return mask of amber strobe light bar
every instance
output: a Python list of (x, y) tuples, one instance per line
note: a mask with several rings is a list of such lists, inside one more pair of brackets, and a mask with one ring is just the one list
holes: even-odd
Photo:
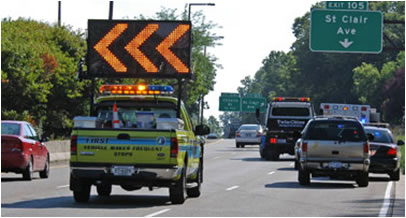
[(168, 94), (172, 94), (174, 89), (170, 86), (166, 85), (167, 86), (161, 85), (149, 85), (139, 84), (137, 85), (102, 85), (100, 88), (100, 94), (105, 95), (113, 94), (114, 95), (153, 95)]

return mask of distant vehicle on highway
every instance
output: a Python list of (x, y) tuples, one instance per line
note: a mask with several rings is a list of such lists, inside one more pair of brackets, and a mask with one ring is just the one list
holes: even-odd
[(238, 148), (243, 147), (246, 145), (259, 145), (261, 144), (261, 140), (263, 133), (263, 129), (261, 125), (255, 124), (244, 124), (240, 126), (240, 127), (236, 132), (236, 138), (235, 136), (236, 142), (236, 147)]
[(320, 176), (329, 176), (332, 178), (342, 178), (355, 180), (359, 187), (367, 187), (369, 182), (368, 171), (370, 166), (369, 153), (369, 144), (368, 140), (373, 140), (373, 135), (369, 134), (367, 136), (360, 121), (352, 117), (316, 117), (308, 122), (298, 143), (296, 143), (296, 151), (300, 151), (296, 154), (299, 158), (298, 175), (299, 184), (304, 185), (310, 185), (311, 176), (315, 177)]
[(366, 126), (365, 129), (366, 133), (374, 134), (374, 139), (370, 142), (371, 164), (369, 172), (376, 173), (384, 173), (389, 175), (391, 180), (399, 181), (400, 175), (400, 170), (401, 152), (399, 146), (404, 145), (404, 141), (400, 140), (396, 143), (391, 131), (387, 128), (376, 127), (370, 126)]
[(207, 135), (207, 139), (217, 139), (218, 138), (216, 133), (210, 133)]
[(48, 178), (49, 174), (50, 159), (48, 150), (44, 143), (45, 140), (40, 139), (40, 138), (32, 126), (28, 122), (22, 121), (5, 121), (7, 120), (1, 122), (1, 166), (2, 172), (7, 172), (22, 173), (24, 180), (32, 180), (34, 172), (39, 172), (40, 178)]

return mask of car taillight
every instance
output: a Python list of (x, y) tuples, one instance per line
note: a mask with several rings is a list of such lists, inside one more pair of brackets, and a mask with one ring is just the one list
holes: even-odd
[(324, 109), (328, 110), (330, 107), (329, 105), (324, 105)]
[(272, 144), (276, 144), (277, 140), (276, 138), (270, 138), (270, 143)]
[(364, 143), (364, 145), (363, 149), (364, 153), (369, 153), (369, 144), (368, 143)]
[(177, 157), (179, 148), (178, 143), (178, 141), (176, 137), (172, 137), (171, 140), (170, 153), (170, 157)]
[(387, 155), (392, 156), (396, 156), (396, 149), (395, 148), (391, 148), (387, 151)]
[(307, 152), (308, 144), (307, 142), (303, 142), (302, 145), (302, 152)]
[(76, 135), (72, 135), (71, 138), (71, 155), (76, 155), (77, 153), (77, 137)]
[(259, 137), (262, 135), (261, 132), (257, 131), (257, 132), (256, 136)]
[(240, 132), (236, 132), (236, 136), (239, 137), (240, 137)]

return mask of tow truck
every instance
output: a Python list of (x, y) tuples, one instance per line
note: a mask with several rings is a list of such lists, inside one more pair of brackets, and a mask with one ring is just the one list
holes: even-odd
[(266, 129), (261, 142), (260, 149), (259, 149), (261, 158), (274, 161), (279, 159), (280, 154), (287, 153), (294, 155), (294, 149), (295, 143), (299, 137), (301, 132), (309, 120), (314, 117), (315, 113), (309, 97), (274, 97), (272, 102), (268, 104), (265, 120)]

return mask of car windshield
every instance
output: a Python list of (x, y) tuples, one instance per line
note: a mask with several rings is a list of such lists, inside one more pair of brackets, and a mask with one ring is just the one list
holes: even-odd
[(1, 126), (1, 134), (14, 135), (19, 135), (20, 133), (20, 126), (19, 124), (11, 123), (2, 123)]
[(309, 116), (310, 113), (308, 108), (298, 108), (294, 107), (290, 108), (286, 107), (277, 107), (272, 109), (272, 115), (275, 116)]
[(353, 141), (357, 142), (366, 140), (365, 134), (363, 130), (361, 125), (355, 122), (341, 121), (314, 121), (310, 123), (305, 134), (304, 139), (311, 140), (324, 140), (347, 141)]
[(248, 125), (250, 126), (246, 125), (248, 126), (242, 126), (241, 125), (240, 130), (258, 130), (261, 128), (259, 126), (253, 125)]
[(374, 140), (373, 138), (372, 142), (385, 143), (393, 143), (393, 141), (392, 137), (387, 129), (381, 129), (383, 130), (377, 129), (365, 129), (366, 133), (370, 133), (374, 135)]

